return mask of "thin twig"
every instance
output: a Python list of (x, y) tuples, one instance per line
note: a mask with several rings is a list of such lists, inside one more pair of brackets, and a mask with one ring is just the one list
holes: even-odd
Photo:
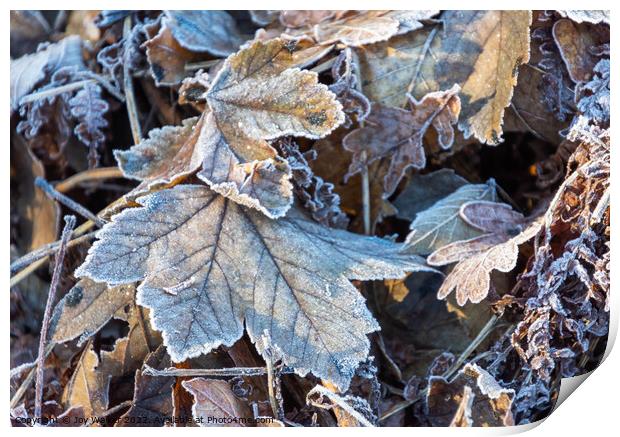
[(25, 96), (19, 101), (20, 106), (21, 105), (45, 98), (51, 97), (75, 90), (83, 87), (88, 84), (97, 82), (93, 79), (86, 79), (80, 81), (74, 82), (61, 86), (32, 93)]
[(97, 180), (120, 178), (124, 177), (122, 171), (117, 167), (100, 167), (83, 171), (74, 175), (55, 185), (55, 189), (61, 193), (65, 193), (77, 186), (85, 182)]
[[(134, 144), (138, 144), (141, 142), (142, 136), (141, 128), (139, 122), (138, 113), (134, 94), (133, 79), (130, 70), (130, 60), (126, 58), (123, 61), (124, 88), (126, 101), (126, 105)], [(128, 39), (131, 32), (131, 16), (127, 16), (125, 19), (123, 29), (123, 36)], [(130, 51), (126, 51), (127, 54)]]
[[(370, 195), (369, 177), (368, 170), (368, 166), (364, 165), (361, 171), (362, 181), (362, 195), (363, 217), (364, 231), (366, 235), (371, 235), (371, 218)], [(365, 150), (363, 153), (365, 156)]]
[(106, 221), (98, 217), (83, 206), (71, 199), (67, 196), (57, 191), (51, 184), (41, 177), (37, 177), (35, 180), (35, 185), (44, 191), (51, 199), (55, 200), (76, 212), (77, 213), (87, 219), (94, 222), (99, 228), (106, 224)]
[(34, 418), (42, 418), (43, 385), (45, 350), (52, 308), (54, 302), (62, 271), (63, 263), (66, 251), (66, 246), (76, 222), (75, 216), (65, 216), (65, 225), (62, 234), (60, 246), (56, 258), (44, 314), (39, 342), (35, 389), (35, 399)]
[[(39, 248), (23, 256), (11, 263), (10, 268), (10, 272), (11, 274), (23, 268), (40, 259), (57, 252), (60, 246), (60, 239), (59, 241), (53, 242)], [(95, 231), (74, 238), (67, 243), (67, 248), (72, 247), (94, 238), (97, 232)]]
[[(172, 376), (179, 377), (192, 377), (196, 376), (219, 377), (259, 376), (266, 375), (268, 372), (266, 367), (240, 367), (213, 369), (188, 369), (168, 368), (161, 370), (155, 369), (147, 365), (144, 365), (143, 375), (166, 377)], [(295, 371), (291, 368), (286, 367), (279, 372), (285, 374), (294, 372)]]

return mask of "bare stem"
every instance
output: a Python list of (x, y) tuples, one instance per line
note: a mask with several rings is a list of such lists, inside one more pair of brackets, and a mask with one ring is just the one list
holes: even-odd
[(44, 179), (38, 176), (35, 180), (35, 185), (44, 191), (50, 198), (59, 202), (85, 218), (94, 222), (98, 227), (102, 227), (106, 222), (102, 219), (98, 217), (83, 206), (56, 190)]
[[(155, 369), (147, 365), (144, 365), (143, 375), (167, 377), (171, 376), (180, 377), (192, 377), (196, 376), (217, 377), (261, 376), (268, 374), (268, 371), (266, 367), (241, 367), (214, 369), (188, 369), (168, 368), (161, 370)], [(279, 372), (282, 373), (294, 373), (293, 369), (285, 368)]]
[(66, 246), (76, 222), (75, 216), (65, 216), (65, 225), (62, 233), (60, 247), (57, 254), (48, 295), (40, 334), (37, 363), (35, 390), (35, 399), (34, 418), (41, 418), (43, 391), (44, 362), (46, 357), (45, 349), (52, 308), (55, 299), (58, 286), (62, 272), (62, 268), (66, 250)]
[(65, 193), (77, 186), (85, 182), (97, 180), (119, 178), (123, 177), (122, 171), (117, 167), (100, 167), (83, 171), (74, 175), (55, 185), (55, 189), (61, 193)]
[[(138, 113), (135, 98), (133, 83), (133, 79), (131, 75), (129, 59), (124, 58), (123, 62), (124, 78), (124, 88), (127, 108), (134, 144), (139, 144), (142, 138), (141, 128), (139, 122)], [(123, 29), (123, 36), (128, 39), (131, 31), (131, 16), (127, 16), (125, 19)]]

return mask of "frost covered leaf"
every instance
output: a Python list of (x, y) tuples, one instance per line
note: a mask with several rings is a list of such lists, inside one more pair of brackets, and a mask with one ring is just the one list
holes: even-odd
[(443, 23), (440, 27), (428, 27), (394, 38), (387, 42), (369, 46), (359, 51), (364, 93), (373, 100), (386, 105), (401, 107), (406, 103), (406, 95), (408, 91), (418, 99), (429, 93), (449, 88), (455, 83), (461, 85), (462, 110), (459, 127), (467, 139), (471, 136), (487, 144), (497, 144), (501, 139), (504, 110), (509, 104), (517, 78), (518, 66), (529, 61), (529, 28), (531, 17), (530, 11), (446, 11), (440, 17)]
[(467, 392), (471, 398), (466, 422), (471, 421), (470, 426), (511, 426), (515, 424), (511, 409), (514, 397), (514, 390), (504, 388), (495, 380), (491, 374), (477, 365), (468, 363), (451, 382), (441, 377), (434, 376), (429, 379), (429, 388), (426, 400), (429, 417), (433, 426), (450, 426), (452, 422), (459, 413), (459, 408)]
[(272, 139), (287, 135), (302, 136), (315, 139), (327, 135), (344, 121), (342, 111), (333, 94), (327, 90), (326, 86), (318, 83), (317, 74), (309, 71), (301, 71), (294, 68), (294, 59), (283, 40), (276, 39), (265, 42), (256, 41), (228, 58), (224, 66), (219, 72), (206, 96), (219, 126), (231, 142), (236, 135), (256, 140)]
[(100, 86), (95, 84), (87, 84), (81, 89), (69, 101), (69, 106), (71, 114), (78, 122), (74, 129), (77, 138), (91, 150), (89, 154), (91, 167), (95, 167), (98, 162), (98, 150), (104, 145), (106, 137), (102, 129), (108, 127), (108, 122), (105, 118), (106, 113), (108, 112), (109, 106), (106, 100), (102, 98), (101, 93), (102, 91)]
[(71, 66), (84, 67), (81, 50), (82, 46), (81, 39), (77, 36), (71, 35), (54, 44), (50, 44), (41, 50), (35, 53), (23, 56), (15, 60), (11, 60), (10, 73), (10, 89), (11, 111), (18, 110), (21, 99), (35, 89), (47, 75), (51, 75), (56, 71), (63, 67)]
[(79, 337), (79, 345), (98, 331), (101, 327), (111, 319), (118, 310), (132, 302), (135, 298), (135, 288), (132, 284), (110, 287), (104, 283), (97, 283), (85, 277), (77, 283), (57, 305), (53, 313), (50, 331), (50, 336), (54, 342), (61, 343)]
[[(194, 379), (182, 381), (182, 386), (191, 393), (194, 399), (192, 407), (192, 412), (194, 419), (200, 420), (200, 426), (229, 426), (227, 427), (245, 426), (242, 422), (228, 419), (242, 418), (246, 419), (254, 417), (248, 404), (235, 396), (228, 381), (200, 378), (194, 378)], [(206, 419), (214, 418), (223, 422), (211, 422)]]
[(583, 90), (585, 95), (580, 98), (577, 105), (582, 114), (590, 120), (603, 126), (609, 125), (610, 119), (610, 59), (601, 59), (594, 68), (594, 78), (583, 86)]
[(438, 299), (444, 299), (456, 288), (456, 302), (463, 307), (469, 299), (472, 303), (481, 302), (488, 294), (491, 283), (490, 276), (492, 271), (510, 272), (515, 268), (519, 253), (519, 246), (535, 236), (541, 228), (542, 224), (540, 220), (534, 221), (521, 231), (521, 227), (526, 223), (522, 215), (513, 211), (509, 206), (490, 202), (472, 202), (461, 209), (462, 214), (467, 217), (466, 221), (486, 233), (467, 240), (454, 242), (438, 249), (427, 258), (427, 264), (434, 266), (441, 266), (456, 262), (458, 263), (446, 278), (438, 292)]
[(307, 26), (313, 26), (333, 17), (338, 12), (342, 12), (344, 11), (322, 10), (282, 10), (279, 15), (279, 21), (283, 26), (291, 28), (299, 28)]
[(193, 52), (207, 52), (213, 55), (223, 57), (235, 52), (244, 41), (237, 27), (234, 19), (226, 11), (208, 10), (167, 10), (161, 24), (169, 28), (173, 36), (181, 46)]
[(490, 181), (485, 184), (468, 184), (461, 187), (451, 194), (440, 200), (424, 211), (418, 213), (410, 226), (410, 232), (407, 238), (406, 244), (413, 253), (426, 255), (450, 243), (475, 237), (480, 235), (481, 231), (465, 222), (459, 215), (460, 207), (468, 202), (476, 200), (484, 200), (495, 201), (496, 195), (494, 182)]
[(345, 120), (340, 104), (326, 86), (318, 83), (316, 73), (290, 68), (296, 65), (297, 59), (282, 40), (276, 39), (265, 42), (256, 41), (228, 58), (205, 96), (212, 112), (207, 118), (205, 129), (210, 147), (203, 164), (203, 171), (198, 175), (214, 190), (242, 204), (256, 208), (273, 218), (284, 215), (292, 202), (292, 187), (290, 183), (290, 169), (284, 160), (278, 158), (275, 150), (265, 141), (288, 135), (320, 138), (328, 134)]
[(109, 397), (108, 391), (111, 375), (98, 372), (99, 360), (91, 342), (90, 341), (81, 356), (70, 380), (66, 387), (62, 397), (62, 403), (68, 408), (81, 406), (84, 410), (86, 417), (99, 416), (108, 409)]
[[(172, 377), (153, 376), (145, 375), (142, 370), (136, 371), (134, 393), (132, 403), (130, 409), (120, 418), (119, 423), (122, 426), (144, 426), (146, 423), (149, 426), (164, 425), (165, 420), (169, 418), (173, 411), (171, 391), (176, 378)], [(148, 355), (143, 363), (152, 368), (160, 370), (170, 366), (170, 358), (166, 352), (165, 347), (161, 346), (158, 349)]]
[(147, 139), (125, 151), (115, 150), (114, 155), (125, 177), (149, 182), (151, 184), (159, 182), (169, 183), (174, 181), (178, 178), (189, 174), (197, 170), (202, 163), (205, 153), (205, 146), (204, 141), (200, 141), (200, 134), (203, 123), (202, 119), (195, 117), (184, 120), (182, 126), (168, 126), (151, 130)]
[(222, 344), (231, 345), (243, 334), (243, 322), (254, 342), (266, 329), (283, 361), (302, 374), (312, 371), (317, 376), (331, 380), (342, 388), (346, 388), (359, 361), (367, 356), (369, 344), (366, 334), (379, 328), (350, 279), (400, 278), (405, 272), (425, 269), (419, 257), (402, 253), (401, 246), (382, 239), (362, 236), (319, 226), (294, 209), (284, 218), (274, 221), (257, 212), (240, 206), (202, 186), (183, 185), (138, 199), (144, 207), (126, 210), (114, 217), (112, 222), (102, 229), (85, 262), (75, 273), (112, 284), (120, 284), (143, 280), (138, 289), (138, 303), (150, 308), (154, 327), (163, 331), (164, 341), (173, 360), (179, 361), (208, 352)]
[(419, 10), (421, 11), (368, 11), (344, 14), (342, 18), (327, 22), (317, 21), (313, 30), (315, 39), (321, 44), (334, 43), (341, 43), (350, 47), (358, 47), (387, 40), (392, 36), (423, 27), (419, 20), (427, 19), (439, 12), (433, 11)]
[(610, 24), (610, 14), (608, 10), (559, 10), (557, 11), (561, 16), (569, 18), (577, 23), (581, 23), (585, 22), (594, 24), (603, 23)]
[(398, 216), (408, 220), (413, 221), (418, 213), (423, 211), (431, 207), (436, 202), (451, 194), (459, 188), (467, 184), (467, 180), (459, 176), (451, 169), (444, 168), (431, 173), (421, 175), (416, 173), (410, 177), (405, 187), (394, 201), (394, 205), (398, 211)]
[(444, 149), (451, 147), (454, 139), (454, 130), (452, 126), (457, 122), (461, 107), (458, 95), (459, 85), (454, 85), (449, 90), (429, 93), (423, 97), (421, 101), (411, 100), (411, 111), (379, 105), (374, 106), (365, 126), (357, 129), (346, 136), (343, 141), (343, 146), (353, 153), (353, 158), (345, 179), (361, 171), (367, 165), (382, 157), (388, 157), (392, 160), (384, 182), (385, 197), (393, 193), (408, 167), (419, 169), (425, 168), (426, 160), (423, 144), (423, 137), (431, 126), (437, 131), (439, 146)]

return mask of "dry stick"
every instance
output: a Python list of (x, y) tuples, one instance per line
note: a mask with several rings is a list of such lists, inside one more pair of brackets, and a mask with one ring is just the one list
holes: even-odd
[(41, 330), (38, 353), (36, 377), (35, 390), (35, 399), (34, 418), (41, 418), (43, 391), (43, 384), (45, 353), (45, 349), (52, 308), (55, 298), (62, 271), (63, 263), (66, 251), (66, 246), (76, 222), (75, 216), (65, 216), (65, 225), (62, 233), (60, 247), (57, 254), (46, 304)]
[(64, 193), (85, 182), (108, 179), (119, 178), (123, 177), (122, 171), (117, 167), (100, 167), (83, 171), (72, 176), (56, 184), (54, 188), (59, 192)]
[[(25, 255), (11, 263), (10, 268), (11, 274), (41, 259), (58, 251), (60, 245), (60, 241), (56, 241), (41, 247)], [(94, 231), (75, 238), (74, 238), (67, 243), (67, 248), (72, 247), (94, 238), (97, 232)]]
[(37, 177), (35, 180), (35, 185), (44, 191), (51, 199), (55, 200), (71, 209), (88, 220), (93, 221), (99, 228), (106, 224), (106, 221), (98, 217), (87, 209), (63, 194), (54, 189), (51, 184), (41, 177)]
[[(182, 377), (204, 376), (211, 377), (228, 377), (251, 376), (262, 376), (268, 374), (268, 369), (265, 367), (242, 367), (211, 369), (190, 369), (168, 368), (161, 370), (155, 369), (145, 364), (142, 374), (150, 376), (154, 376), (169, 377), (169, 376)], [(285, 367), (279, 372), (283, 374), (295, 372), (292, 368)]]
[(338, 57), (334, 57), (330, 59), (319, 64), (310, 70), (317, 73), (321, 73), (331, 68), (335, 62), (337, 58)]
[[(28, 388), (34, 379), (37, 368), (35, 362), (33, 367), (31, 367), (28, 374), (21, 384), (19, 388), (15, 392), (10, 402), (10, 408), (14, 408), (18, 405), (25, 393)], [(56, 343), (51, 343), (46, 346), (45, 353), (45, 358), (47, 358), (53, 349)]]
[[(131, 75), (129, 65), (130, 67), (129, 59), (125, 58), (123, 64), (123, 68), (124, 72), (123, 77), (126, 105), (134, 144), (139, 144), (141, 140), (142, 136), (135, 99), (133, 83), (133, 79)], [(126, 16), (123, 27), (123, 37), (128, 38), (131, 31), (131, 16)]]
[(95, 73), (90, 72), (85, 75), (89, 78), (67, 84), (57, 87), (34, 92), (23, 97), (20, 101), (20, 105), (33, 102), (42, 99), (56, 96), (64, 93), (73, 91), (82, 88), (87, 85), (92, 84), (99, 83), (112, 95), (122, 102), (126, 99), (103, 77)]
[[(493, 315), (481, 330), (477, 336), (463, 352), (456, 361), (442, 376), (445, 379), (450, 378), (459, 367), (476, 348), (492, 331), (499, 318), (498, 316)], [(426, 395), (428, 388), (419, 395), (412, 399), (397, 405), (382, 415), (379, 420), (383, 421), (395, 414), (412, 405), (422, 399)]]
[(210, 60), (192, 63), (186, 63), (183, 70), (188, 71), (198, 70), (200, 69), (212, 67), (221, 61), (221, 59), (213, 59), (215, 60)]

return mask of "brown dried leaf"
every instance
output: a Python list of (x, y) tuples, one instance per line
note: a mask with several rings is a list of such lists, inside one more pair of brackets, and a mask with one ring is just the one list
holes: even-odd
[(182, 382), (183, 387), (193, 395), (194, 401), (192, 408), (192, 412), (195, 420), (199, 421), (200, 426), (208, 427), (213, 426), (235, 427), (240, 426), (244, 426), (247, 424), (237, 419), (252, 419), (253, 417), (250, 407), (247, 403), (236, 397), (227, 381), (201, 378), (196, 378)]
[(393, 18), (382, 16), (378, 16), (372, 13), (363, 13), (338, 21), (316, 26), (314, 30), (315, 39), (322, 44), (329, 44), (339, 42), (351, 47), (357, 47), (381, 41), (385, 41), (397, 33), (400, 25), (399, 21)]
[(135, 297), (135, 286), (131, 284), (111, 287), (104, 283), (98, 283), (86, 278), (79, 281), (63, 298), (57, 305), (54, 310), (50, 327), (50, 336), (54, 342), (61, 343), (80, 337), (77, 345), (81, 344), (94, 334), (115, 315), (118, 310), (134, 301)]
[(181, 185), (137, 199), (144, 207), (125, 210), (101, 231), (84, 264), (76, 271), (77, 275), (117, 284), (144, 280), (139, 287), (138, 303), (151, 308), (154, 328), (161, 330), (170, 355), (176, 362), (210, 351), (221, 344), (231, 345), (243, 334), (243, 322), (254, 342), (267, 330), (280, 357), (304, 376), (309, 371), (346, 389), (359, 361), (367, 356), (369, 344), (366, 334), (378, 328), (358, 292), (347, 279), (400, 278), (407, 271), (427, 270), (418, 256), (401, 253), (401, 246), (385, 240), (322, 227), (293, 209), (285, 218), (274, 221), (257, 212), (240, 206), (202, 186)]
[(337, 12), (346, 12), (344, 11), (320, 10), (284, 10), (280, 12), (279, 19), (281, 24), (286, 27), (293, 28), (299, 28), (307, 26), (313, 26), (333, 17), (334, 17)]
[(579, 24), (567, 19), (560, 19), (553, 26), (553, 36), (562, 57), (566, 66), (571, 79), (576, 83), (589, 81), (592, 77), (594, 68), (600, 58), (595, 56), (590, 49), (609, 41), (609, 34), (607, 33), (606, 38), (591, 25), (586, 23)]
[(521, 213), (514, 211), (510, 205), (495, 202), (485, 201), (471, 201), (462, 205), (459, 212), (462, 219), (471, 226), (475, 227), (484, 232), (504, 234), (507, 235), (514, 235), (520, 232), (521, 226), (525, 224), (525, 218)]
[[(172, 414), (172, 386), (175, 380), (174, 377), (151, 376), (143, 374), (143, 370), (136, 370), (134, 393), (131, 408), (118, 420), (118, 426), (163, 426)], [(161, 346), (156, 350), (149, 354), (144, 361), (144, 364), (156, 369), (162, 369), (170, 366), (170, 358), (166, 353), (165, 347)]]
[[(514, 390), (504, 388), (486, 371), (475, 364), (468, 363), (450, 383), (445, 378), (433, 376), (429, 380), (429, 388), (426, 400), (429, 418), (433, 426), (449, 426), (453, 425), (462, 426), (514, 426), (514, 420), (511, 410), (514, 397)], [(465, 404), (462, 412), (458, 411), (469, 393), (471, 400)]]
[(424, 135), (431, 126), (436, 130), (440, 147), (447, 150), (452, 144), (454, 139), (453, 125), (457, 122), (460, 112), (459, 85), (454, 85), (451, 89), (427, 94), (419, 102), (411, 98), (412, 111), (378, 105), (374, 105), (371, 114), (366, 121), (366, 125), (353, 131), (344, 138), (343, 146), (354, 154), (350, 167), (345, 179), (361, 171), (364, 167), (382, 157), (391, 157), (390, 169), (384, 179), (384, 197), (388, 197), (395, 189), (409, 167), (420, 169), (425, 167), (426, 159), (423, 144)]
[(531, 17), (530, 11), (446, 11), (441, 15), (442, 27), (426, 28), (394, 38), (386, 43), (376, 44), (359, 50), (364, 92), (374, 101), (386, 105), (401, 107), (405, 104), (407, 90), (416, 98), (421, 98), (428, 93), (446, 89), (456, 83), (461, 86), (462, 112), (459, 127), (466, 139), (473, 135), (482, 142), (494, 145), (501, 140), (504, 109), (509, 105), (517, 78), (518, 66), (529, 60), (529, 28)]
[(209, 150), (204, 159), (203, 170), (199, 175), (212, 189), (244, 205), (256, 208), (272, 218), (284, 216), (292, 201), (292, 191), (290, 181), (290, 169), (285, 161), (277, 157), (276, 152), (265, 140), (288, 135), (320, 138), (328, 134), (345, 120), (340, 104), (326, 86), (318, 83), (316, 73), (291, 68), (297, 61), (283, 40), (275, 39), (266, 42), (256, 41), (228, 58), (205, 96), (212, 112), (207, 118), (205, 128), (208, 132)]
[(100, 416), (107, 410), (109, 401), (108, 392), (111, 376), (98, 371), (99, 359), (96, 353), (93, 349), (92, 342), (89, 342), (85, 348), (79, 360), (71, 378), (62, 396), (62, 403), (68, 408), (77, 407), (81, 406), (84, 410), (86, 417)]
[(149, 38), (143, 45), (146, 49), (147, 60), (150, 66), (151, 75), (154, 79), (157, 86), (168, 85), (168, 86), (175, 85), (181, 82), (188, 74), (185, 69), (186, 63), (195, 62), (204, 58), (204, 54), (193, 52), (183, 47), (174, 37), (170, 28), (166, 24), (166, 19), (144, 26), (144, 28)]

